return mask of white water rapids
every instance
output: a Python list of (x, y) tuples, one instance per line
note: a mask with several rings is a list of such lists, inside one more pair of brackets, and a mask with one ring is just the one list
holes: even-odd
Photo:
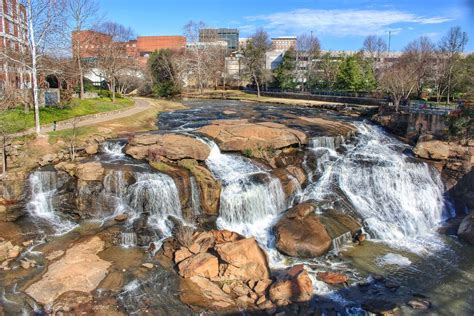
[(220, 198), (220, 204), (219, 217), (217, 223), (220, 228), (228, 229), (239, 233), (246, 236), (254, 236), (260, 243), (263, 247), (267, 247), (270, 242), (270, 234), (269, 230), (279, 214), (287, 208), (285, 194), (279, 180), (271, 175), (264, 169), (256, 165), (249, 159), (241, 156), (230, 154), (222, 154), (216, 143), (208, 142), (211, 147), (211, 152), (206, 162), (207, 165), (215, 177), (222, 182), (222, 190)]
[(329, 198), (343, 199), (347, 198), (359, 218), (363, 219), (372, 236), (380, 240), (389, 241), (401, 240), (426, 235), (441, 221), (445, 203), (443, 195), (443, 184), (438, 173), (425, 163), (417, 161), (401, 153), (404, 145), (393, 138), (388, 136), (379, 128), (367, 124), (357, 123), (358, 135), (354, 144), (345, 145), (345, 151), (341, 154), (335, 151), (333, 146), (323, 147), (320, 142), (316, 142), (317, 146), (310, 148), (319, 158), (316, 172), (318, 180), (310, 184), (304, 191), (302, 200), (315, 199), (320, 201)]

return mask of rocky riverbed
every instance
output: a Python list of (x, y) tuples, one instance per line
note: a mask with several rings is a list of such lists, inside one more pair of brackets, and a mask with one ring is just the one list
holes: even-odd
[[(13, 176), (1, 182), (0, 219), (0, 314), (32, 314), (36, 313), (109, 315), (146, 314), (156, 315), (229, 314), (233, 313), (303, 315), (325, 313), (360, 315), (367, 313), (417, 314), (422, 310), (437, 314), (472, 315), (474, 268), (472, 264), (474, 259), (472, 214), (454, 228), (448, 220), (470, 208), (469, 196), (462, 205), (462, 192), (451, 198), (448, 191), (458, 183), (444, 182), (438, 169), (415, 157), (410, 148), (375, 126), (356, 118), (317, 109), (250, 104), (234, 101), (187, 101), (188, 109), (162, 114), (157, 121), (159, 131), (131, 135), (126, 139), (110, 140), (85, 150), (75, 162), (50, 159), (29, 174)], [(433, 158), (433, 144), (428, 143), (413, 150), (421, 159)]]

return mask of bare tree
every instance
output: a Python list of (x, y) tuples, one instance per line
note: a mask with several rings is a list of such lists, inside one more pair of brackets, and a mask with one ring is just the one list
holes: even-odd
[(379, 81), (381, 88), (387, 92), (391, 97), (395, 105), (395, 109), (398, 113), (399, 109), (400, 101), (403, 99), (407, 99), (416, 88), (418, 83), (413, 68), (405, 59), (401, 59), (384, 69), (383, 70)]
[(65, 30), (67, 33), (65, 37), (66, 39), (70, 39), (72, 46), (73, 57), (77, 65), (80, 87), (80, 98), (84, 99), (84, 68), (81, 56), (82, 51), (82, 47), (89, 44), (94, 38), (87, 32), (78, 33), (87, 28), (92, 28), (97, 23), (99, 6), (97, 0), (66, 0), (65, 10), (67, 15), (67, 21)]
[(452, 91), (454, 82), (453, 77), (454, 73), (453, 71), (456, 66), (459, 62), (460, 58), (460, 53), (462, 53), (468, 41), (467, 33), (462, 31), (460, 27), (452, 27), (448, 32), (441, 40), (439, 44), (439, 48), (441, 52), (447, 60), (447, 67), (445, 68), (447, 81), (447, 96), (446, 103), (448, 104), (450, 101)]
[(304, 34), (300, 35), (297, 39), (297, 43), (295, 51), (296, 55), (296, 67), (295, 72), (297, 80), (301, 86), (301, 90), (304, 91), (305, 89), (305, 83), (315, 71), (315, 68), (321, 51), (319, 39), (311, 33), (311, 35)]
[(387, 51), (387, 45), (384, 39), (378, 36), (374, 35), (369, 35), (364, 39), (363, 46), (362, 50), (372, 59), (380, 58), (382, 54), (383, 53)]
[(430, 79), (434, 64), (435, 60), (435, 46), (429, 38), (425, 36), (422, 36), (417, 39), (411, 42), (406, 46), (402, 55), (400, 58), (403, 59), (403, 62), (409, 64), (412, 68), (413, 75), (414, 75), (417, 82), (418, 97), (421, 97), (422, 91), (425, 83)]
[(5, 50), (1, 50), (2, 59), (6, 60), (25, 69), (31, 73), (31, 82), (34, 108), (35, 112), (35, 129), (37, 134), (41, 132), (39, 112), (40, 103), (39, 96), (39, 82), (38, 78), (40, 69), (40, 62), (45, 53), (50, 49), (57, 38), (58, 33), (57, 31), (62, 25), (62, 18), (61, 14), (63, 7), (63, 1), (45, 0), (21, 0), (20, 3), (25, 7), (25, 16), (21, 18), (26, 22), (28, 32), (24, 33), (22, 28), (20, 28), (19, 38), (26, 38), (27, 45), (21, 45), (14, 55)]
[(258, 29), (254, 35), (249, 38), (247, 44), (243, 50), (243, 60), (246, 70), (253, 81), (256, 85), (257, 89), (257, 97), (260, 97), (260, 86), (264, 81), (266, 77), (265, 67), (266, 65), (266, 52), (270, 49), (271, 45), (268, 34), (262, 29)]
[(100, 25), (98, 29), (104, 40), (100, 45), (96, 45), (97, 49), (97, 67), (101, 73), (103, 73), (108, 83), (112, 96), (112, 102), (115, 102), (116, 96), (116, 81), (118, 76), (124, 74), (130, 67), (134, 68), (134, 61), (128, 58), (126, 52), (126, 43), (135, 37), (132, 30), (114, 22), (107, 22)]
[(200, 32), (207, 26), (202, 22), (198, 22), (190, 21), (184, 28), (184, 34), (186, 37), (188, 45), (186, 49), (185, 57), (186, 57), (188, 77), (192, 79), (198, 86), (201, 94), (202, 94), (205, 86), (207, 86), (207, 82), (210, 76), (210, 65), (214, 62), (212, 59), (212, 52), (217, 40), (217, 34), (211, 33), (213, 32), (206, 33), (206, 41), (200, 42)]

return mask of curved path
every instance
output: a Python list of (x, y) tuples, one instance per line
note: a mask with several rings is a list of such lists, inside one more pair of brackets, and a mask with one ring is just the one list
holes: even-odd
[[(57, 122), (56, 131), (74, 128), (74, 120), (76, 121), (76, 128), (86, 126), (93, 125), (113, 120), (131, 116), (140, 113), (149, 109), (152, 107), (149, 100), (145, 98), (133, 98), (135, 103), (132, 107), (122, 110), (117, 110), (109, 112), (104, 112), (88, 115), (80, 116), (75, 119), (71, 119), (66, 120)], [(53, 131), (53, 124), (46, 124), (41, 126), (41, 134), (44, 134)], [(10, 135), (16, 137), (30, 134), (35, 133), (35, 128), (30, 128), (30, 129), (17, 133)]]

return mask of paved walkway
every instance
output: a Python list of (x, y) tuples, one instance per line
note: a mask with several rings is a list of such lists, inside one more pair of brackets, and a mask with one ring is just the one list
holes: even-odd
[[(82, 116), (76, 118), (76, 128), (80, 127), (93, 125), (101, 123), (134, 115), (150, 109), (152, 106), (148, 100), (144, 98), (133, 98), (135, 104), (130, 108), (108, 112), (105, 112)], [(57, 122), (56, 131), (74, 128), (74, 119), (69, 119), (67, 120)], [(46, 124), (41, 126), (41, 134), (45, 134), (49, 132), (53, 131), (53, 124)], [(35, 128), (32, 128), (18, 133), (13, 134), (11, 135), (17, 137), (35, 133)]]

